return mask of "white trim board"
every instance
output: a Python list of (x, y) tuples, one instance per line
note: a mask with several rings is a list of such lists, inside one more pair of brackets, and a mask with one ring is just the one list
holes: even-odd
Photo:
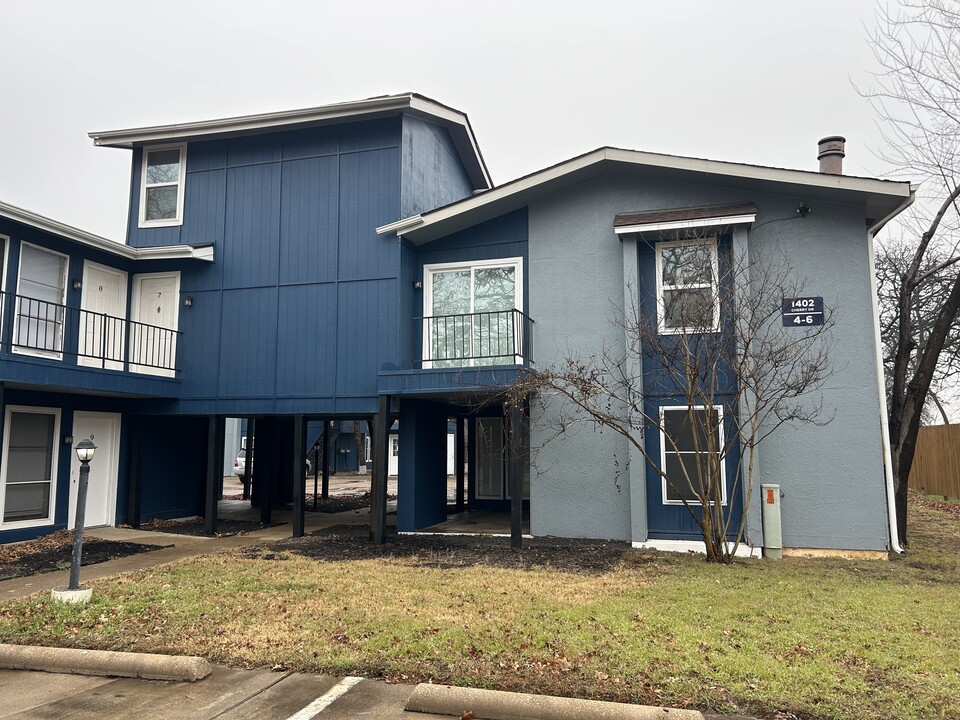
[[(636, 541), (632, 542), (632, 548), (637, 549), (656, 550), (666, 552), (706, 554), (705, 547), (703, 541), (651, 539), (643, 542)], [(734, 556), (744, 558), (754, 557), (754, 549), (759, 553), (756, 557), (760, 557), (760, 548), (753, 548), (742, 543), (738, 547)]]
[(754, 223), (757, 214), (752, 214), (712, 218), (705, 218), (624, 226), (613, 229), (617, 235), (686, 229)]

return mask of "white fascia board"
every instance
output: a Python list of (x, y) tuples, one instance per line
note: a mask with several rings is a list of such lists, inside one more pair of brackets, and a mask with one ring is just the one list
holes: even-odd
[(742, 215), (667, 222), (626, 226), (615, 228), (615, 233), (619, 235), (672, 230), (752, 223), (756, 218), (756, 213), (747, 215)]
[(790, 169), (784, 169), (730, 162), (651, 153), (613, 148), (605, 148), (605, 159), (618, 162), (681, 170), (716, 175), (780, 183), (786, 183), (816, 187), (906, 197), (910, 192), (908, 183)]
[(421, 97), (411, 96), (410, 105), (411, 110), (418, 111), (434, 117), (447, 123), (463, 126), (472, 152), (477, 161), (480, 170), (486, 183), (486, 188), (493, 188), (493, 183), (472, 128), (466, 115), (458, 111)]
[(131, 260), (152, 259), (197, 259), (210, 262), (214, 259), (212, 245), (196, 247), (185, 245), (158, 247), (134, 248), (59, 222), (32, 212), (8, 204), (0, 202), (0, 216), (89, 247), (120, 257)]
[(911, 193), (909, 183), (888, 181), (807, 171), (772, 168), (720, 161), (684, 157), (613, 148), (602, 148), (513, 181), (435, 211), (423, 215), (423, 223), (417, 230), (442, 222), (454, 216), (492, 204), (514, 195), (519, 195), (600, 162), (607, 161), (629, 165), (671, 169), (725, 177), (732, 177), (813, 187), (844, 190), (907, 198)]
[(264, 129), (354, 117), (404, 109), (410, 107), (412, 100), (411, 94), (328, 105), (316, 108), (266, 113), (213, 120), (107, 131), (96, 131), (88, 133), (95, 145), (131, 148), (134, 144), (226, 133), (259, 131)]
[(375, 231), (377, 235), (384, 235), (393, 232), (400, 234), (404, 231), (422, 224), (423, 221), (421, 215), (416, 215), (393, 222), (376, 228)]

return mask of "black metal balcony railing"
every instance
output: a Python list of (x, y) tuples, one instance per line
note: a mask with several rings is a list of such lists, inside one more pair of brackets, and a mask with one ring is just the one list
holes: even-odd
[(78, 357), (78, 364), (112, 369), (148, 372), (155, 370), (175, 371), (177, 338), (179, 331), (129, 320), (114, 316), (4, 292), (0, 293), (5, 323), (3, 341), (9, 351), (26, 353), (58, 359), (65, 355)]
[[(517, 309), (413, 318), (414, 349), (419, 344), (421, 356), (418, 360), (416, 348), (412, 359), (414, 366), (444, 368), (492, 365), (532, 364), (533, 320)], [(418, 329), (420, 333), (420, 342), (416, 343)]]

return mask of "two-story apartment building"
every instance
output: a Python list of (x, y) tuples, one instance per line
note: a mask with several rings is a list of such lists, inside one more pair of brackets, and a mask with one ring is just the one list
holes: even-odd
[[(710, 231), (718, 244), (782, 245), (838, 311), (837, 381), (823, 396), (839, 422), (831, 428), (795, 428), (760, 457), (761, 476), (784, 487), (784, 541), (789, 547), (886, 550), (889, 536), (872, 263), (872, 234), (912, 199), (909, 184), (659, 155), (605, 148), (494, 188), (465, 114), (410, 93), (299, 111), (90, 134), (97, 145), (129, 149), (133, 155), (127, 244), (119, 245), (10, 207), (0, 215), (6, 255), (0, 375), (4, 389), (1, 540), (15, 540), (69, 523), (70, 440), (92, 434), (107, 441), (109, 463), (97, 460), (105, 506), (87, 515), (104, 524), (197, 514), (214, 520), (225, 417), (255, 418), (257, 443), (255, 500), (267, 511), (277, 497), (295, 502), (294, 533), (302, 532), (303, 451), (311, 421), (361, 419), (370, 422), (375, 446), (373, 537), (381, 540), (385, 526), (387, 429), (399, 417), (398, 529), (415, 531), (446, 519), (447, 427), (455, 419), (470, 508), (509, 508), (509, 435), (501, 404), (488, 402), (523, 371), (558, 363), (571, 350), (621, 343), (611, 312), (632, 305), (643, 279), (656, 286), (663, 212), (687, 207), (681, 222)], [(581, 434), (548, 444), (543, 419), (532, 406), (519, 464), (532, 534), (625, 539), (638, 543), (691, 537), (691, 528), (644, 462), (611, 435)], [(759, 515), (748, 522), (748, 543), (761, 544)], [(812, 442), (819, 448), (815, 458), (797, 451)], [(718, 207), (751, 208), (726, 218)], [(791, 223), (800, 205), (814, 211)]]

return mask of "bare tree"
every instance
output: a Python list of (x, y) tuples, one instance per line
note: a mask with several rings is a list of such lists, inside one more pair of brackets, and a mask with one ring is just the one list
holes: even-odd
[(912, 238), (906, 252), (887, 247), (887, 257), (879, 263), (881, 272), (887, 272), (887, 300), (885, 348), (887, 355), (889, 433), (895, 489), (899, 542), (907, 546), (907, 488), (923, 412), (931, 389), (943, 375), (943, 353), (954, 343), (960, 309), (960, 248), (960, 15), (960, 5), (952, 0), (901, 0), (894, 10), (880, 9), (877, 16), (877, 29), (869, 40), (881, 70), (875, 74), (872, 86), (860, 92), (871, 100), (882, 121), (887, 146), (880, 154), (900, 175), (923, 181), (921, 196), (909, 221), (902, 226)]
[[(876, 269), (880, 310), (880, 324), (888, 407), (890, 405), (900, 326), (899, 314), (903, 280), (916, 252), (916, 245), (908, 240), (898, 239), (889, 241), (877, 247)], [(924, 256), (919, 275), (928, 277), (911, 294), (911, 324), (918, 348), (924, 347), (944, 297), (948, 295), (955, 279), (953, 267), (947, 263), (948, 257), (938, 248), (930, 248)], [(950, 423), (950, 417), (939, 396), (953, 394), (960, 378), (960, 317), (956, 317), (949, 332), (937, 363), (928, 393), (928, 400), (922, 409), (921, 424)], [(915, 351), (910, 357), (908, 376), (915, 372), (918, 355)]]
[[(787, 423), (827, 423), (818, 391), (832, 372), (828, 359), (834, 321), (828, 312), (821, 317), (807, 302), (796, 303), (804, 311), (788, 324), (780, 321), (783, 301), (802, 296), (802, 283), (786, 256), (773, 251), (752, 257), (735, 254), (729, 243), (717, 244), (715, 238), (683, 238), (662, 251), (663, 278), (675, 289), (663, 292), (656, 309), (635, 304), (632, 311), (616, 320), (627, 340), (621, 348), (606, 348), (590, 357), (568, 357), (556, 366), (525, 375), (517, 389), (543, 404), (558, 403), (551, 416), (556, 418), (555, 438), (578, 421), (611, 429), (623, 437), (644, 457), (648, 466), (666, 482), (669, 498), (681, 501), (701, 531), (708, 561), (730, 563), (741, 541), (754, 485), (756, 447)], [(644, 438), (649, 431), (661, 434), (666, 463), (649, 450)], [(737, 495), (744, 497), (742, 512), (735, 513)], [(640, 287), (635, 297), (651, 297)]]

